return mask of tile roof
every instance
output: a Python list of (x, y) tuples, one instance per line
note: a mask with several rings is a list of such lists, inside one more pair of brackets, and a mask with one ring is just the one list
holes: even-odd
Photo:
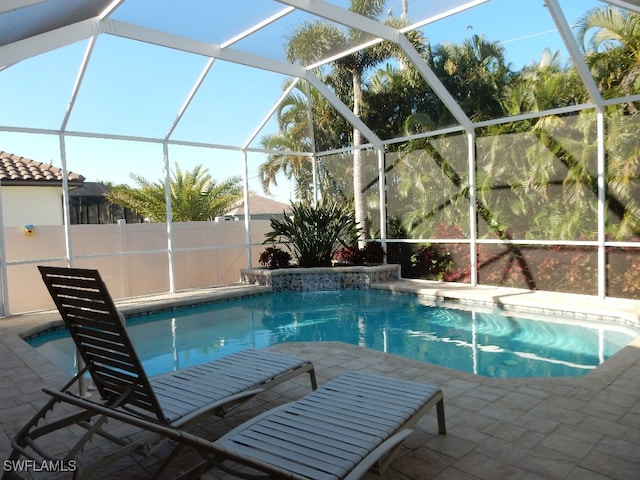
[[(42, 184), (51, 185), (61, 184), (62, 180), (62, 169), (56, 167), (3, 151), (0, 151), (0, 185), (38, 185)], [(72, 172), (68, 172), (68, 182), (72, 185), (81, 185), (86, 178), (81, 175)]]

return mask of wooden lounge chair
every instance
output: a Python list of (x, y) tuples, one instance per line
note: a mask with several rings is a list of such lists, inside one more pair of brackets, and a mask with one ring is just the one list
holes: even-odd
[[(179, 432), (206, 416), (214, 415), (223, 416), (232, 408), (261, 392), (303, 373), (309, 373), (312, 389), (317, 388), (313, 363), (301, 358), (263, 350), (245, 350), (202, 365), (191, 367), (149, 379), (146, 374), (127, 333), (124, 323), (98, 271), (39, 266), (42, 277), (86, 366), (66, 385), (58, 392), (44, 390), (53, 397), (15, 436), (10, 461), (21, 458), (70, 461), (97, 435), (119, 444), (118, 453), (99, 460), (85, 471), (87, 475), (107, 463), (129, 454), (143, 445), (148, 446), (148, 440), (128, 443), (105, 431), (104, 426), (107, 417), (100, 415), (100, 411), (116, 412)], [(86, 429), (86, 434), (61, 458), (46, 452), (37, 439), (76, 424)], [(73, 404), (69, 400), (80, 397), (71, 390), (88, 371), (100, 398), (84, 398), (80, 410), (49, 421), (54, 416), (51, 411), (60, 403)], [(41, 442), (51, 447), (51, 440)]]

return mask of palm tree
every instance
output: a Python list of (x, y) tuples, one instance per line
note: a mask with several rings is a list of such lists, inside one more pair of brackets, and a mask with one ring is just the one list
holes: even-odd
[[(177, 163), (171, 174), (170, 184), (171, 196), (172, 220), (178, 222), (211, 220), (227, 211), (241, 198), (243, 190), (240, 177), (233, 177), (218, 183), (209, 175), (208, 170), (198, 164), (192, 171), (182, 172)], [(108, 200), (115, 204), (128, 208), (155, 222), (166, 222), (167, 218), (166, 205), (165, 185), (163, 180), (153, 183), (138, 175), (131, 173), (130, 177), (137, 184), (136, 188), (125, 185), (119, 185), (113, 188), (107, 195)]]
[[(577, 41), (586, 53), (585, 57), (602, 92), (610, 96), (622, 96), (637, 93), (640, 89), (640, 15), (617, 8), (608, 6), (590, 10), (578, 21), (575, 33)], [(631, 113), (637, 113), (637, 108), (630, 105)]]
[(501, 98), (510, 81), (511, 73), (509, 66), (505, 63), (504, 48), (499, 42), (486, 40), (484, 36), (474, 35), (465, 39), (462, 44), (447, 43), (434, 46), (432, 59), (434, 71), (465, 112), (474, 121), (498, 118), (503, 114)]
[(398, 66), (388, 62), (384, 67), (376, 70), (367, 80), (368, 87), (364, 93), (367, 107), (366, 115), (369, 125), (373, 125), (377, 134), (383, 138), (392, 138), (416, 132), (407, 128), (407, 118), (415, 119), (417, 115), (422, 115), (426, 111), (430, 111), (434, 96), (417, 70), (410, 65)]
[[(313, 125), (313, 139), (318, 149), (325, 150), (334, 145), (336, 140), (346, 137), (346, 122), (336, 119), (335, 114), (328, 102), (314, 88), (304, 89), (299, 83), (279, 105), (276, 114), (279, 132), (261, 137), (261, 146), (273, 152), (268, 154), (267, 161), (260, 165), (259, 174), (263, 189), (268, 194), (272, 185), (277, 185), (278, 175), (283, 174), (286, 179), (293, 180), (296, 197), (305, 202), (313, 202), (311, 186), (313, 176), (311, 158), (305, 155), (293, 155), (287, 152), (310, 152), (312, 139), (309, 127), (309, 106)], [(324, 170), (319, 168), (317, 179), (322, 188), (329, 188), (329, 183)]]
[[(482, 144), (485, 152), (483, 166), (478, 172), (479, 195), (510, 228), (516, 237), (526, 237), (550, 239), (573, 239), (592, 236), (595, 227), (593, 209), (595, 196), (591, 194), (597, 186), (592, 171), (595, 147), (593, 130), (585, 125), (581, 116), (567, 115), (554, 115), (535, 119), (496, 125), (482, 129)], [(585, 89), (572, 65), (562, 65), (560, 55), (547, 49), (542, 53), (540, 61), (529, 65), (513, 74), (511, 83), (504, 93), (502, 101), (505, 113), (511, 115), (534, 111), (541, 111), (581, 103), (587, 100)]]
[[(604, 97), (610, 98), (636, 94), (640, 92), (640, 15), (622, 9), (607, 6), (590, 10), (580, 19), (575, 30), (575, 36), (585, 53), (585, 58)], [(607, 184), (608, 232), (618, 239), (637, 238), (640, 233), (640, 206), (638, 201), (640, 188), (640, 153), (637, 146), (637, 121), (635, 117), (640, 113), (638, 102), (629, 101), (622, 107), (608, 107), (607, 154)]]
[[(289, 61), (299, 61), (305, 65), (309, 65), (356, 45), (360, 44), (368, 39), (365, 33), (354, 29), (344, 31), (332, 24), (322, 21), (306, 22), (298, 26), (289, 37), (286, 48), (286, 55)], [(384, 42), (356, 52), (331, 62), (333, 86), (337, 93), (350, 93), (350, 103), (355, 117), (361, 117), (364, 113), (364, 77), (368, 71), (398, 53), (389, 42)], [(367, 216), (364, 189), (364, 156), (362, 150), (355, 148), (353, 156), (354, 206), (357, 225), (364, 229)], [(379, 17), (383, 13), (386, 0), (351, 0), (349, 9), (357, 14), (374, 19)], [(355, 127), (353, 131), (352, 146), (357, 147), (364, 143), (361, 132)], [(419, 32), (410, 33), (412, 42), (419, 46), (423, 43)], [(405, 23), (406, 19), (395, 19), (391, 17), (385, 22), (397, 27)], [(363, 244), (363, 237), (359, 242)]]
[(552, 52), (548, 49), (544, 49), (539, 62), (530, 64), (514, 74), (510, 83), (503, 96), (503, 108), (506, 114), (513, 115), (534, 111), (542, 111), (582, 103), (589, 100), (583, 83), (574, 68), (570, 65), (562, 65), (559, 51)]
[(312, 170), (311, 159), (304, 155), (292, 155), (286, 151), (303, 151), (296, 139), (290, 136), (291, 132), (281, 131), (275, 134), (263, 136), (261, 143), (264, 148), (270, 150), (283, 150), (283, 153), (270, 153), (267, 157), (267, 161), (261, 164), (258, 172), (264, 192), (270, 195), (270, 187), (278, 185), (277, 179), (279, 174), (283, 174), (287, 180), (293, 180), (293, 184), (295, 196), (302, 201), (308, 202), (312, 201), (312, 192), (310, 188), (312, 181)]

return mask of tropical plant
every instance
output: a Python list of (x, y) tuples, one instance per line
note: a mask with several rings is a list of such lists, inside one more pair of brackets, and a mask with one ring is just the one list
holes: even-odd
[[(241, 198), (243, 190), (240, 177), (233, 177), (218, 183), (209, 175), (208, 170), (198, 165), (191, 171), (183, 172), (176, 163), (170, 179), (170, 189), (172, 216), (172, 220), (178, 222), (211, 220), (227, 211)], [(155, 222), (163, 222), (167, 221), (165, 184), (163, 180), (153, 183), (138, 175), (133, 174), (129, 175), (138, 186), (119, 185), (115, 187), (107, 194), (107, 198), (110, 202), (130, 209)]]
[(333, 261), (338, 265), (344, 264), (349, 265), (362, 265), (364, 261), (363, 251), (356, 246), (350, 246), (340, 247), (334, 252), (333, 257)]
[[(609, 6), (591, 9), (579, 20), (575, 29), (576, 39), (585, 52), (585, 59), (604, 97), (609, 98), (629, 96), (640, 93), (640, 15), (623, 9)], [(623, 240), (640, 235), (640, 206), (638, 201), (640, 188), (640, 152), (637, 139), (637, 130), (640, 102), (629, 101), (617, 106), (607, 106), (607, 135), (606, 142), (607, 162), (606, 181), (607, 231), (617, 240)], [(595, 116), (591, 116), (591, 122), (595, 124)]]
[[(585, 52), (585, 58), (602, 92), (608, 97), (631, 95), (640, 92), (640, 15), (615, 7), (607, 6), (591, 9), (579, 20), (575, 29), (575, 35), (578, 42)], [(638, 113), (637, 107), (629, 102), (630, 113)]]
[(311, 152), (309, 130), (306, 126), (309, 119), (308, 100), (304, 92), (299, 90), (299, 84), (295, 87), (279, 105), (276, 113), (279, 131), (261, 138), (261, 143), (264, 148), (272, 152), (267, 155), (267, 161), (260, 165), (259, 174), (263, 189), (266, 193), (270, 192), (271, 185), (277, 185), (278, 174), (283, 174), (287, 180), (293, 180), (293, 185), (297, 198), (312, 201), (310, 195), (311, 191), (310, 187), (312, 180), (312, 162), (310, 156), (299, 154), (293, 154), (288, 152)]
[(560, 51), (552, 52), (545, 48), (538, 63), (531, 63), (519, 71), (514, 73), (507, 89), (503, 91), (502, 101), (505, 114), (514, 115), (534, 111), (541, 111), (583, 103), (589, 100), (583, 83), (572, 65), (562, 65)]
[(266, 248), (260, 255), (259, 259), (259, 263), (264, 266), (270, 269), (287, 268), (290, 264), (291, 258), (291, 254), (276, 246), (272, 246)]
[[(305, 65), (309, 65), (365, 42), (369, 39), (364, 32), (353, 29), (344, 30), (328, 22), (318, 21), (303, 23), (295, 28), (286, 45), (286, 56), (289, 61), (300, 61)], [(364, 104), (364, 74), (388, 59), (402, 56), (401, 52), (391, 42), (382, 42), (373, 46), (339, 58), (331, 62), (332, 71), (330, 77), (333, 81), (332, 86), (336, 92), (346, 98), (351, 105), (355, 116), (360, 117), (365, 115), (366, 111)], [(364, 190), (364, 156), (361, 149), (357, 148), (353, 152), (353, 192), (356, 223), (361, 227), (361, 237), (358, 242), (364, 247), (364, 229), (366, 222), (366, 200)], [(380, 17), (384, 11), (386, 0), (351, 0), (349, 9), (357, 14), (374, 19)], [(422, 37), (417, 29), (406, 34), (417, 47), (425, 46)], [(385, 22), (397, 28), (406, 24), (406, 9), (401, 18), (388, 18)], [(355, 127), (353, 131), (352, 146), (357, 147), (364, 143), (362, 133)]]
[(344, 246), (351, 245), (357, 241), (359, 230), (356, 225), (354, 215), (352, 210), (335, 202), (325, 202), (314, 205), (303, 202), (291, 202), (291, 215), (280, 219), (271, 217), (271, 231), (265, 234), (266, 239), (264, 243), (282, 242), (286, 243), (300, 267), (330, 266), (334, 252), (340, 245)]
[(386, 254), (382, 246), (379, 242), (367, 242), (364, 248), (359, 248), (357, 245), (342, 247), (335, 251), (333, 256), (334, 262), (358, 265), (369, 264), (369, 265), (382, 263)]
[(464, 40), (462, 44), (447, 43), (434, 46), (432, 59), (434, 70), (457, 102), (472, 120), (482, 120), (500, 117), (503, 113), (501, 100), (502, 93), (509, 84), (511, 76), (511, 71), (505, 61), (504, 48), (499, 42), (486, 40), (484, 36), (474, 35)]
[[(427, 85), (424, 79), (412, 64), (400, 65), (389, 63), (376, 70), (367, 80), (367, 87), (364, 92), (367, 122), (376, 133), (382, 138), (393, 138), (408, 134), (406, 126), (408, 118), (416, 118), (420, 115), (423, 122), (425, 117), (434, 115), (435, 95)], [(429, 53), (425, 53), (425, 57), (429, 58)], [(440, 101), (439, 108), (444, 109)], [(427, 112), (431, 112), (427, 115), (423, 115)]]
[(443, 280), (446, 274), (452, 267), (453, 262), (450, 253), (440, 246), (431, 244), (426, 244), (419, 247), (418, 251), (411, 257), (412, 265), (412, 275), (421, 278), (431, 278), (439, 280)]

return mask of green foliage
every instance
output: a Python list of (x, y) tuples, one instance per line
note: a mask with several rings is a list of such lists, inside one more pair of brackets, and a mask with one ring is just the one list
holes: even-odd
[(363, 255), (364, 259), (364, 263), (371, 264), (378, 264), (384, 261), (385, 252), (382, 246), (379, 242), (368, 242), (362, 250)]
[(473, 35), (460, 44), (447, 43), (436, 45), (433, 49), (432, 63), (435, 72), (463, 110), (473, 120), (478, 121), (502, 116), (501, 92), (509, 83), (511, 73), (505, 59), (505, 49), (499, 42), (486, 40), (483, 36)]
[[(346, 55), (341, 55), (327, 65), (329, 72), (322, 79), (352, 110), (353, 114), (368, 123), (366, 99), (363, 93), (366, 88), (366, 80), (370, 71), (390, 60), (398, 60), (404, 64), (409, 64), (404, 57), (403, 50), (393, 42), (384, 41)], [(287, 39), (285, 54), (288, 60), (307, 66), (330, 57), (369, 40), (368, 35), (357, 29), (342, 29), (329, 22), (324, 21), (302, 22), (294, 29)], [(365, 226), (367, 214), (364, 187), (365, 163), (362, 150), (357, 149), (353, 151), (353, 166), (350, 178), (353, 179), (353, 201), (356, 223), (361, 226)], [(312, 138), (308, 138), (311, 129), (281, 128), (282, 138), (276, 140), (285, 145), (310, 145), (323, 139), (323, 134), (316, 136), (314, 130)], [(363, 16), (376, 20), (384, 13), (386, 0), (351, 0), (349, 10)], [(338, 141), (343, 145), (359, 146), (365, 144), (365, 139), (359, 130), (354, 125), (349, 134), (331, 138), (334, 142)], [(321, 107), (327, 102), (317, 104), (311, 103), (310, 106), (315, 120), (319, 105), (323, 113), (328, 113), (330, 119), (327, 125), (344, 125), (343, 121), (336, 122), (336, 116), (332, 108), (328, 109)], [(417, 29), (407, 33), (406, 38), (421, 52), (426, 42)], [(382, 22), (394, 28), (400, 28), (407, 25), (405, 16), (399, 19), (389, 15)], [(294, 174), (304, 172), (297, 165), (299, 160), (293, 157), (287, 160), (292, 163), (291, 171), (296, 181), (301, 177)], [(276, 161), (270, 170), (287, 173), (286, 167), (279, 166)], [(263, 181), (273, 182), (275, 178), (262, 174)], [(312, 92), (305, 93), (311, 102)], [(326, 131), (326, 128), (318, 128), (318, 132)], [(272, 142), (273, 138), (266, 138), (265, 142)], [(364, 228), (360, 242), (364, 242)], [(329, 128), (329, 132), (335, 132), (336, 128)], [(345, 132), (344, 128), (340, 128), (338, 132)], [(324, 126), (320, 123), (313, 126)], [(334, 143), (333, 148), (339, 146)]]
[[(404, 239), (441, 238), (470, 238), (472, 227), (480, 239), (569, 241), (597, 239), (601, 189), (604, 188), (606, 235), (614, 241), (636, 241), (640, 233), (640, 150), (637, 133), (640, 125), (640, 102), (633, 100), (640, 91), (640, 14), (608, 6), (590, 10), (575, 24), (574, 33), (600, 93), (606, 99), (630, 96), (630, 100), (606, 106), (606, 156), (605, 185), (599, 184), (597, 116), (592, 108), (535, 117), (526, 114), (587, 104), (593, 101), (577, 69), (558, 52), (543, 50), (539, 60), (515, 71), (506, 61), (504, 43), (473, 34), (457, 44), (428, 44), (423, 37), (409, 39), (466, 115), (474, 121), (523, 115), (520, 119), (475, 127), (475, 191), (470, 181), (468, 137), (459, 133), (417, 137), (408, 142), (386, 145), (385, 186), (389, 236)], [(392, 50), (386, 41), (364, 51), (340, 58), (316, 73), (381, 139), (430, 132), (459, 122), (400, 52)], [(535, 288), (541, 285), (573, 291), (594, 291), (565, 265), (556, 266), (549, 258), (569, 253), (572, 249), (529, 249), (515, 245), (501, 249), (479, 245), (478, 254), (482, 282)], [(280, 143), (268, 145), (272, 150), (309, 151), (315, 142), (316, 152), (357, 145), (360, 140), (314, 88), (299, 89), (282, 110)], [(446, 280), (458, 281), (470, 278), (468, 246), (461, 244), (459, 253), (453, 244), (434, 244), (420, 249), (404, 243), (390, 244), (389, 260), (414, 273), (421, 271)], [(346, 152), (317, 158), (316, 182), (323, 196), (350, 203), (362, 212), (355, 196), (379, 188), (365, 170), (376, 162), (364, 161), (365, 167), (354, 164)], [(360, 32), (336, 29), (323, 23), (301, 25), (289, 39), (287, 57), (307, 65), (353, 45)], [(275, 173), (283, 173), (295, 180), (300, 192), (311, 183), (310, 161), (292, 156), (279, 157), (269, 166), (274, 173), (263, 177), (267, 183), (275, 183)], [(383, 1), (351, 0), (351, 9), (374, 19), (387, 10)], [(608, 271), (607, 282), (623, 292), (640, 292), (636, 274), (626, 273), (624, 282)], [(592, 254), (576, 249), (576, 262), (583, 277), (591, 272)], [(336, 257), (347, 262), (362, 262), (361, 250), (351, 245)], [(461, 236), (439, 235), (442, 224), (461, 227)], [(401, 19), (390, 17), (384, 23), (397, 28)], [(353, 178), (365, 179), (365, 185), (350, 187)], [(313, 137), (308, 129), (310, 108), (313, 119)], [(476, 217), (470, 217), (469, 204), (474, 201)], [(538, 272), (536, 262), (546, 267)], [(367, 206), (370, 217), (375, 207)]]
[(271, 223), (272, 231), (267, 233), (265, 243), (272, 242), (286, 242), (292, 252), (300, 267), (330, 266), (333, 254), (340, 245), (351, 245), (356, 242), (359, 231), (356, 225), (353, 211), (334, 202), (324, 202), (315, 206), (301, 202), (293, 202), (292, 207), (292, 215), (282, 219), (272, 218)]
[[(577, 23), (575, 30), (575, 35), (579, 44), (585, 52), (585, 60), (590, 67), (592, 74), (605, 98), (611, 98), (630, 95), (638, 93), (640, 77), (640, 15), (622, 9), (609, 6), (604, 6), (589, 10)], [(629, 103), (628, 108), (631, 113), (638, 113), (637, 105)]]
[[(209, 175), (208, 170), (198, 165), (191, 171), (183, 172), (176, 163), (175, 170), (171, 172), (170, 189), (172, 216), (172, 220), (176, 222), (199, 221), (211, 220), (229, 210), (242, 197), (242, 186), (240, 177), (234, 177), (218, 183)], [(153, 183), (140, 176), (131, 173), (130, 176), (138, 186), (134, 188), (127, 185), (119, 185), (115, 187), (107, 194), (107, 198), (110, 202), (130, 209), (142, 216), (156, 222), (166, 222), (167, 218), (166, 209), (166, 192), (164, 180)]]
[(413, 269), (412, 276), (416, 276), (419, 278), (433, 278), (439, 280), (443, 280), (445, 276), (452, 268), (453, 262), (450, 253), (440, 246), (431, 244), (427, 244), (420, 247), (416, 253), (411, 257), (411, 261)]
[(259, 261), (260, 264), (270, 269), (286, 268), (290, 265), (291, 257), (290, 253), (285, 251), (281, 248), (271, 246), (273, 247), (268, 247), (260, 254)]
[(385, 252), (382, 246), (379, 242), (368, 242), (363, 248), (359, 248), (357, 245), (344, 247), (340, 248), (335, 252), (333, 257), (335, 261), (342, 263), (354, 265), (373, 264), (381, 264), (384, 260)]

